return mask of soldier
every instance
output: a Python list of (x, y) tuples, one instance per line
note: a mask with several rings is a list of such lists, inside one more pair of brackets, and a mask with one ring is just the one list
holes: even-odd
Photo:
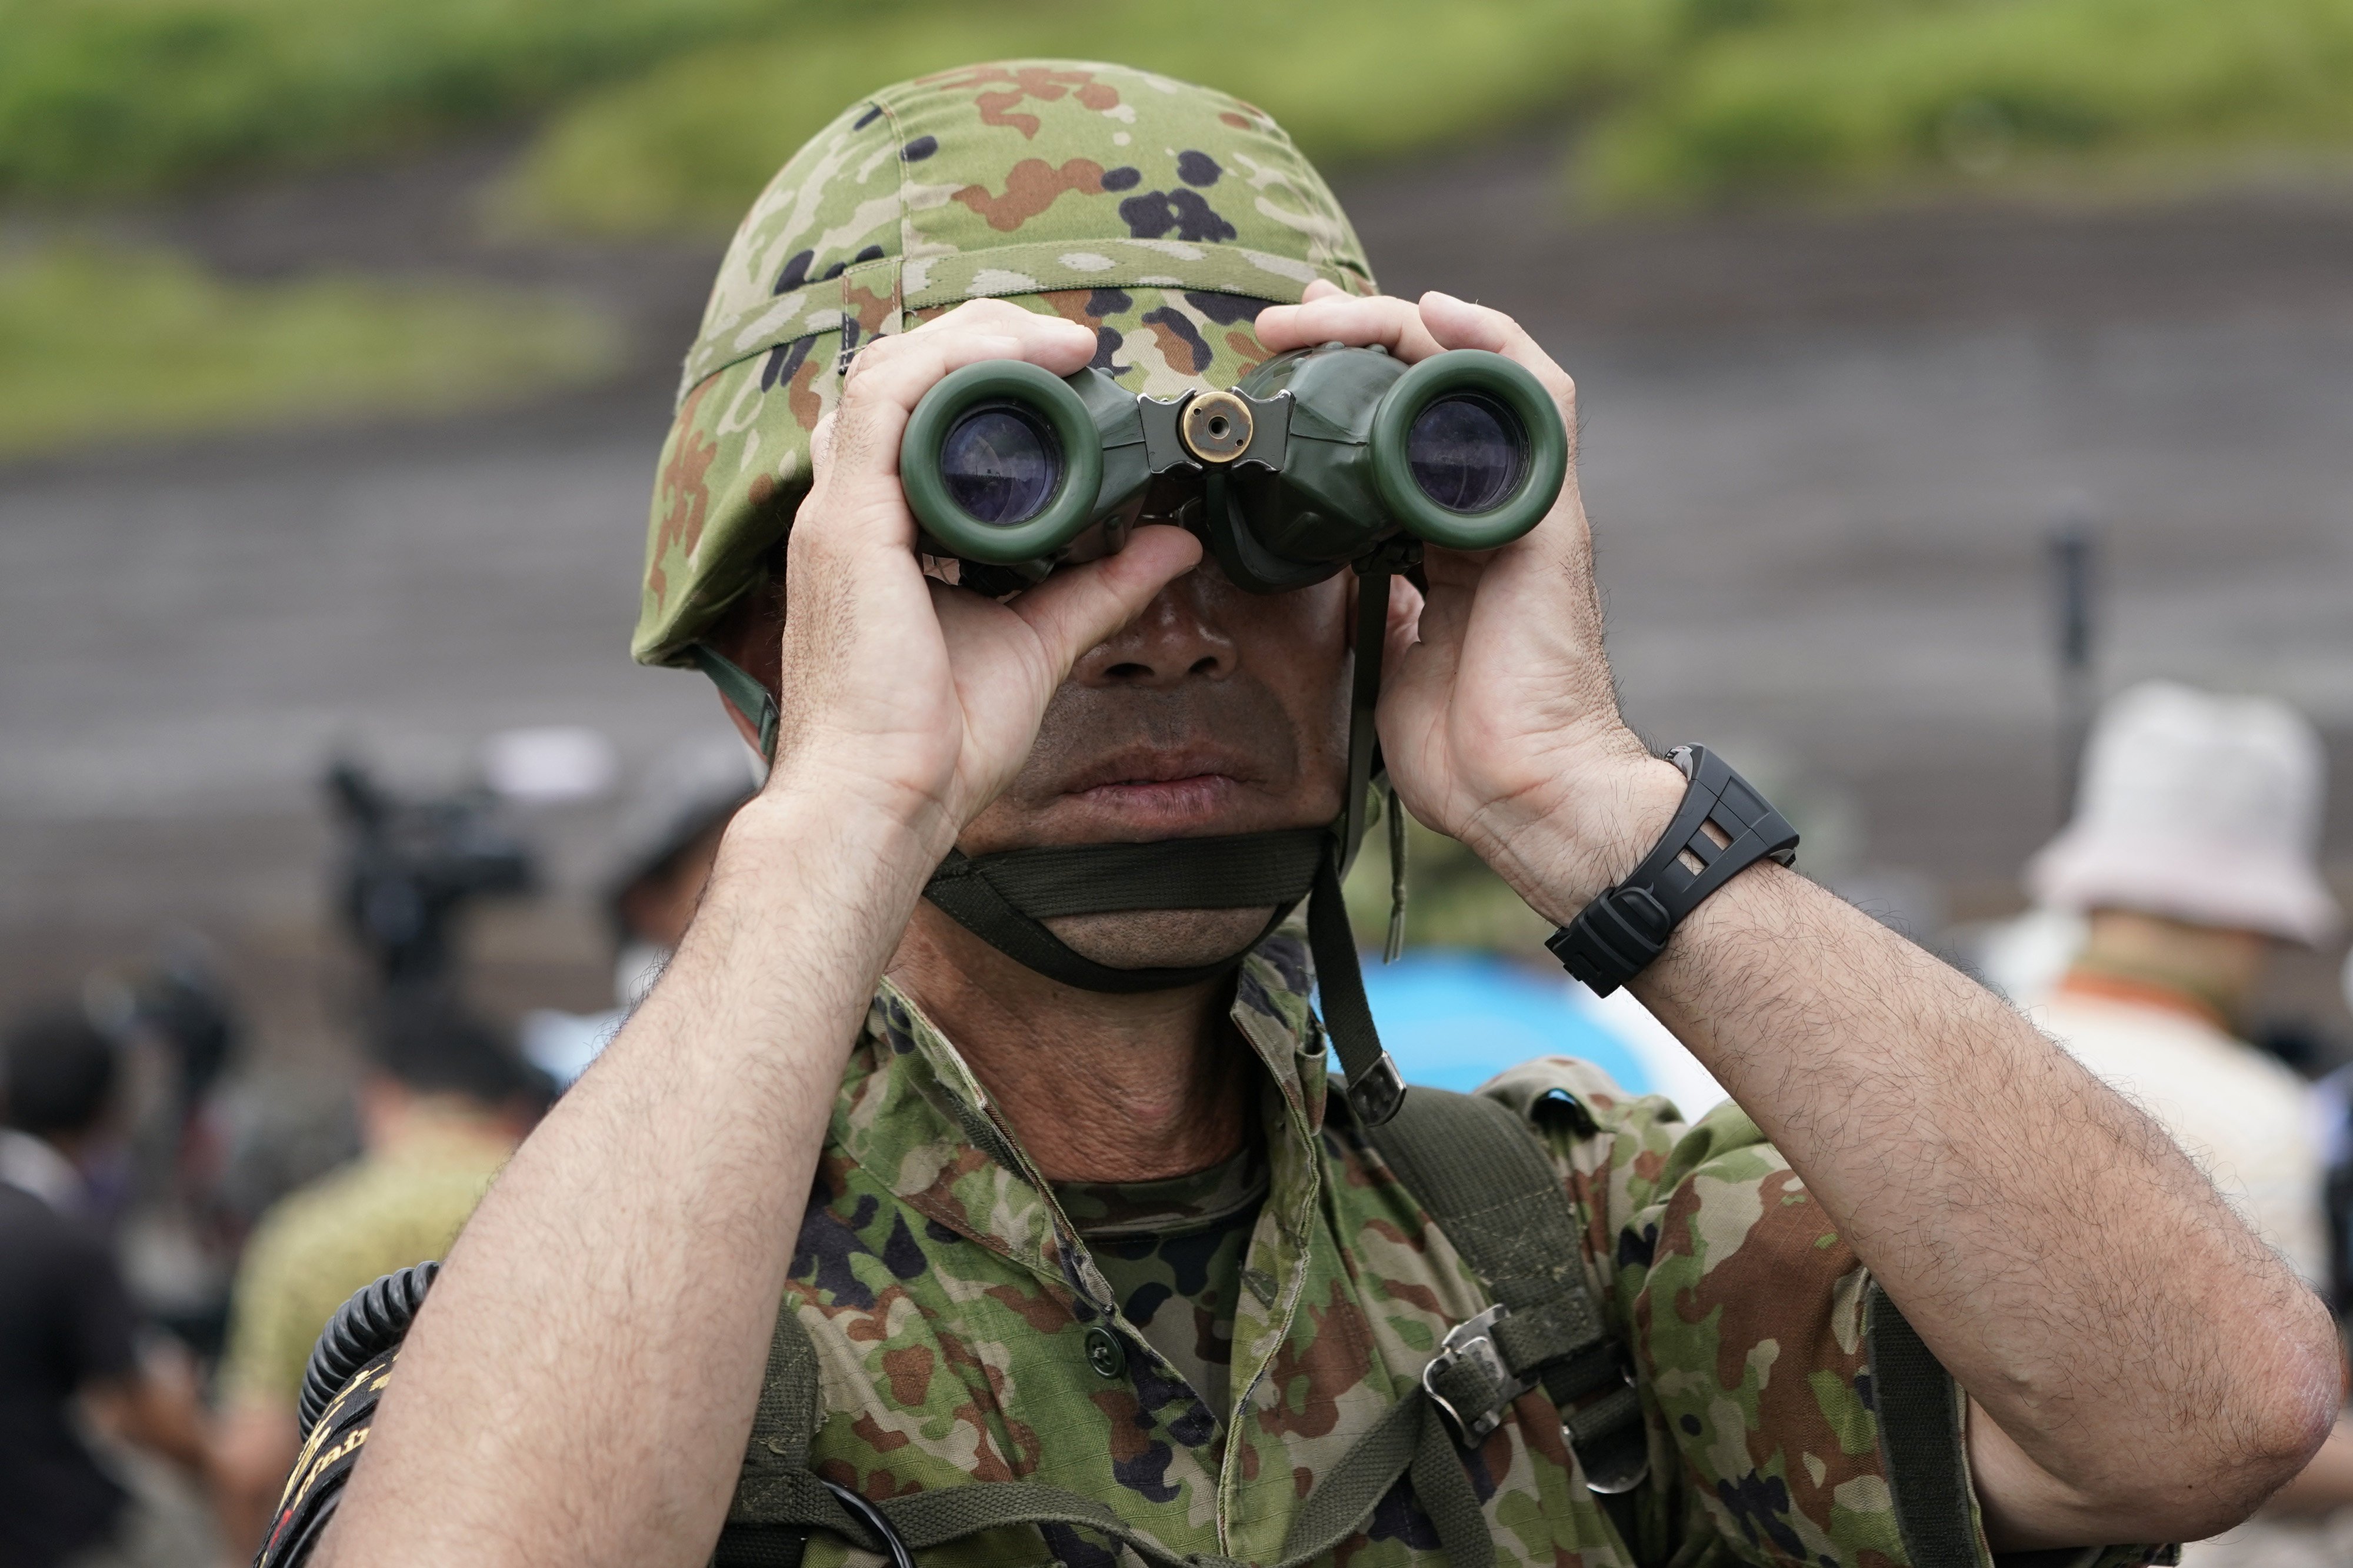
[[(1507, 317), (1449, 297), (1382, 298), (1335, 198), (1265, 114), (1221, 95), (1112, 66), (1036, 60), (955, 70), (861, 99), (785, 166), (735, 236), (689, 363), (654, 501), (638, 658), (704, 668), (775, 764), (729, 826), (699, 916), (649, 1000), (521, 1151), (467, 1229), (407, 1342), (343, 1381), (288, 1488), (269, 1560), (280, 1563), (1987, 1563), (1989, 1552), (2174, 1541), (2238, 1520), (2303, 1462), (2329, 1424), (2337, 1367), (2327, 1315), (2156, 1129), (1995, 999), (1778, 864), (1779, 819), (1713, 759), (1652, 757), (1617, 713), (1574, 480), (1532, 533), (1490, 552), (1433, 549), (1386, 615), (1338, 570), (1282, 594), (1242, 592), (1214, 510), (1155, 527), (1023, 589), (919, 554), (898, 456), (913, 409), (955, 367), (1012, 360), (1166, 398), (1225, 386), (1278, 352), (1338, 342), (1418, 363), (1458, 347), (1507, 355), (1574, 420), (1570, 381)], [(1349, 677), (1386, 649), (1377, 733), (1404, 805), (1479, 852), (1553, 921), (1580, 971), (1632, 984), (1736, 1099), (1694, 1126), (1571, 1061), (1531, 1062), (1472, 1098), (1393, 1092), (1331, 900), (1367, 766)], [(1276, 921), (1312, 883), (1307, 939)], [(2162, 1549), (2129, 1544), (2069, 1561), (2143, 1562)]]

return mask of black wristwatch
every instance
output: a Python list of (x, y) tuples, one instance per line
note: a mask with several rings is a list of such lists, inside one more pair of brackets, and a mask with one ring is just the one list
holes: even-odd
[(1676, 747), (1669, 755), (1690, 781), (1679, 809), (1659, 843), (1630, 875), (1595, 899), (1546, 943), (1571, 975), (1605, 996), (1639, 974), (1662, 951), (1676, 924), (1730, 879), (1759, 859), (1769, 858), (1785, 867), (1793, 864), (1799, 836), (1781, 815), (1726, 763), (1700, 745)]

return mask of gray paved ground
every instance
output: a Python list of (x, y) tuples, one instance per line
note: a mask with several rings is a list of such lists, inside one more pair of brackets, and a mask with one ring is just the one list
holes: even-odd
[[(1587, 474), (1628, 710), (1656, 739), (1704, 738), (1764, 762), (1815, 815), (1831, 860), (1926, 876), (1965, 913), (1998, 905), (2019, 858), (2051, 829), (2055, 783), (2042, 531), (2063, 509), (2085, 504), (2105, 521), (2108, 680), (2160, 673), (2292, 696), (2329, 730), (2340, 775), (2328, 847), (2340, 872), (2353, 868), (2353, 213), (2283, 202), (2140, 215), (1925, 214), (1882, 219), (1778, 218), (1593, 229), (1563, 223), (1540, 150), (1509, 149), (1348, 180), (1344, 193), (1393, 289), (1443, 285), (1519, 312), (1580, 379)], [(596, 723), (634, 761), (712, 721), (699, 681), (626, 662), (644, 495), (667, 409), (665, 367), (691, 321), (707, 258), (653, 249), (570, 258), (564, 277), (628, 315), (649, 342), (648, 369), (608, 393), (463, 424), (93, 454), (0, 473), (0, 996), (49, 988), (177, 921), (214, 931), (240, 975), (270, 987), (283, 1033), (315, 1026), (329, 945), (316, 932), (323, 830), (311, 804), (315, 771), (331, 746), (353, 744), (416, 778), (454, 774), (484, 734), (521, 722)], [(416, 235), (414, 265), (516, 270), (444, 220), (488, 161), (476, 155), (353, 198), (329, 182), (166, 216), (158, 224), (246, 271), (382, 247), (353, 233)], [(533, 991), (584, 1003), (595, 987), (594, 930), (577, 910), (493, 929), (510, 1002)], [(544, 824), (573, 886), (593, 868), (602, 816), (580, 810)], [(2291, 973), (2284, 994), (2311, 1010), (2327, 994), (2317, 963)]]

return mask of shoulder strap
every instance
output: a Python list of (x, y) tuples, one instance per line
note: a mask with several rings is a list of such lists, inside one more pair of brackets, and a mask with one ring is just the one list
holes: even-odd
[(1369, 1140), (1493, 1295), (1497, 1307), (1457, 1329), (1424, 1376), (1424, 1385), (1470, 1439), (1492, 1430), (1511, 1400), (1539, 1382), (1563, 1415), (1565, 1428), (1592, 1490), (1609, 1497), (1630, 1491), (1648, 1473), (1648, 1447), (1630, 1357), (1612, 1333), (1584, 1277), (1582, 1230), (1552, 1161), (1519, 1112), (1492, 1099), (1416, 1086), (1393, 1121), (1366, 1130)]
[(1973, 1568), (1978, 1558), (1965, 1458), (1965, 1406), (1958, 1386), (1874, 1279), (1866, 1297), (1865, 1331), (1881, 1446), (1900, 1536), (1915, 1568)]
[[(789, 1301), (780, 1304), (750, 1436), (733, 1500), (713, 1558), (715, 1568), (798, 1568), (813, 1527), (850, 1527), (850, 1516), (808, 1467), (808, 1450), (822, 1416), (816, 1348)], [(863, 1532), (846, 1529), (856, 1539)]]
[[(712, 1559), (713, 1568), (798, 1568), (813, 1530), (823, 1529), (904, 1564), (906, 1553), (997, 1528), (1060, 1523), (1087, 1528), (1126, 1545), (1153, 1568), (1245, 1568), (1213, 1555), (1178, 1553), (1129, 1525), (1103, 1502), (1064, 1489), (1019, 1482), (976, 1483), (871, 1502), (821, 1480), (807, 1467), (809, 1445), (823, 1417), (814, 1345), (789, 1303), (781, 1306), (738, 1486)], [(1311, 1493), (1289, 1533), (1278, 1568), (1296, 1568), (1325, 1554), (1354, 1533), (1399, 1476), (1409, 1472), (1451, 1562), (1467, 1568), (1493, 1563), (1493, 1552), (1478, 1499), (1430, 1401), (1417, 1389), (1348, 1451)]]

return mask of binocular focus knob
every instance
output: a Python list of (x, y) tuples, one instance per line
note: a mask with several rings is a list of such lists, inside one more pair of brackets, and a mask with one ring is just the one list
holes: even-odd
[(1253, 437), (1253, 419), (1248, 405), (1229, 392), (1211, 390), (1196, 394), (1188, 399), (1178, 419), (1179, 437), (1187, 452), (1206, 464), (1221, 465), (1235, 461), (1246, 452)]

